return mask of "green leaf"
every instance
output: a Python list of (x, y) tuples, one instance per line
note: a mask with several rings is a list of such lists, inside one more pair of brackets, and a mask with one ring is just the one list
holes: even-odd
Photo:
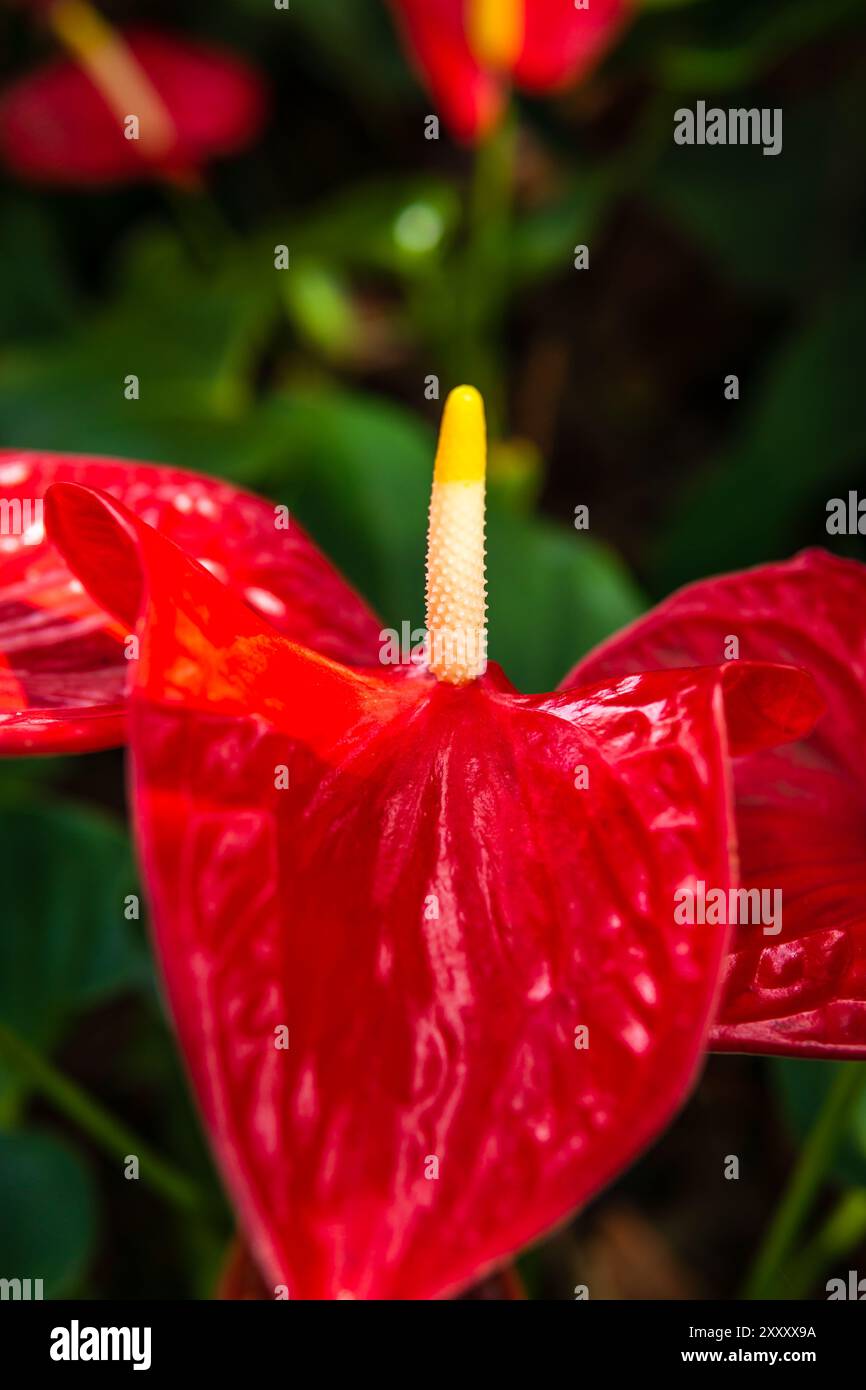
[[(312, 213), (293, 224), (291, 238), (292, 264), (307, 257), (335, 266), (380, 270), (408, 278), (427, 272), (430, 263), (437, 260), (455, 232), (460, 218), (460, 201), (456, 188), (445, 180), (428, 178), (367, 183), (343, 192), (319, 206)], [(275, 235), (276, 242), (285, 241), (285, 236)]]
[(106, 819), (81, 807), (59, 805), (0, 810), (0, 880), (4, 885), (4, 907), (0, 946), (0, 1017), (34, 1046), (50, 1048), (72, 1016), (122, 991), (141, 986), (151, 977), (148, 956), (134, 922), (124, 917), (125, 897), (138, 891), (126, 835)]
[(774, 0), (759, 7), (751, 0), (740, 0), (736, 5), (727, 0), (725, 4), (706, 5), (687, 12), (687, 18), (695, 20), (696, 36), (693, 42), (672, 43), (664, 49), (659, 66), (661, 79), (668, 87), (687, 89), (703, 94), (748, 82), (798, 49), (816, 40), (823, 34), (858, 18), (862, 10), (862, 0), (790, 0)]
[[(783, 150), (778, 156), (764, 156), (760, 147), (677, 147), (671, 143), (647, 190), (658, 206), (704, 246), (725, 274), (762, 294), (774, 291), (802, 299), (838, 267), (839, 256), (860, 216), (856, 196), (866, 174), (866, 142), (863, 137), (864, 101), (853, 88), (844, 101), (845, 89), (840, 83), (828, 93), (783, 108)], [(762, 106), (762, 99), (737, 94), (736, 107)]]
[[(243, 259), (231, 260), (208, 271), (193, 267), (170, 234), (150, 229), (133, 240), (115, 275), (120, 290), (108, 306), (84, 319), (74, 332), (35, 347), (0, 354), (0, 433), (18, 446), (109, 453), (114, 451), (139, 458), (153, 454), (152, 439), (171, 441), (173, 426), (182, 437), (202, 431), (215, 437), (219, 426), (232, 427), (250, 403), (248, 380), (258, 348), (277, 312), (277, 296), (262, 267), (259, 278)], [(127, 377), (138, 377), (138, 399), (125, 397)], [(166, 461), (181, 463), (182, 459), (166, 456)]]
[(521, 690), (539, 692), (554, 689), (574, 663), (592, 647), (638, 615), (644, 606), (637, 590), (614, 553), (598, 542), (545, 521), (525, 519), (491, 504), (488, 517), (489, 654)]
[(262, 482), (265, 488), (290, 506), (324, 550), (391, 625), (422, 621), (427, 513), (435, 445), (434, 433), (407, 411), (374, 398), (328, 389), (291, 392), (273, 399), (265, 409), (258, 425), (270, 442), (273, 456)]
[(96, 1201), (90, 1173), (78, 1155), (54, 1138), (36, 1132), (0, 1133), (0, 1274), (7, 1279), (42, 1279), (44, 1298), (72, 1293), (92, 1257), (96, 1227)]
[[(840, 1069), (864, 1064), (849, 1062), (830, 1062), (819, 1059), (771, 1059), (771, 1075), (793, 1134), (799, 1142), (805, 1138), (815, 1121)], [(850, 1125), (833, 1163), (832, 1174), (842, 1185), (866, 1187), (866, 1088), (861, 1094)]]
[(347, 284), (324, 264), (314, 260), (296, 261), (290, 273), (282, 279), (284, 303), (295, 327), (305, 340), (326, 357), (338, 361), (349, 358), (362, 330)]
[(621, 186), (621, 172), (611, 160), (604, 167), (590, 164), (580, 168), (567, 190), (550, 203), (517, 219), (510, 232), (508, 247), (508, 269), (514, 284), (522, 287), (549, 274), (561, 274), (572, 271), (575, 245), (591, 242), (603, 216)]
[(694, 577), (783, 557), (796, 546), (801, 517), (825, 523), (827, 499), (844, 486), (866, 449), (866, 400), (859, 357), (852, 347), (866, 336), (866, 277), (862, 276), (788, 343), (771, 366), (764, 386), (741, 379), (741, 402), (729, 405), (732, 410), (749, 410), (749, 397), (756, 399), (738, 439), (684, 495), (658, 542), (656, 571), (661, 593)]
[[(293, 35), (296, 44), (302, 46), (305, 62), (321, 59), (326, 69), (342, 87), (348, 86), (353, 92), (356, 100), (363, 111), (392, 93), (400, 94), (411, 89), (411, 78), (391, 20), (380, 0), (354, 0), (350, 5), (344, 0), (317, 0), (314, 5), (292, 4), (288, 18), (303, 31)], [(242, 0), (246, 7), (254, 3), (256, 23), (261, 22), (260, 0)]]
[(36, 206), (21, 199), (6, 198), (0, 209), (0, 262), (12, 272), (3, 275), (0, 285), (0, 338), (29, 339), (41, 333), (56, 331), (69, 325), (76, 306), (75, 294), (64, 270), (64, 251), (49, 221)]
[(0, 759), (0, 808), (7, 810), (32, 801), (34, 791), (43, 786), (60, 782), (69, 766), (69, 760), (58, 757), (21, 757)]

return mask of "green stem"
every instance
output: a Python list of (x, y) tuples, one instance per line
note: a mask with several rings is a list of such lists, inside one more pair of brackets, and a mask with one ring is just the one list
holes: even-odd
[(806, 1297), (811, 1289), (819, 1283), (824, 1274), (833, 1264), (866, 1239), (866, 1190), (858, 1189), (845, 1194), (836, 1205), (821, 1227), (795, 1258), (787, 1282), (788, 1295), (795, 1298)]
[(503, 425), (501, 336), (503, 316), (509, 282), (509, 245), (514, 192), (517, 140), (517, 123), (511, 110), (477, 150), (468, 207), (467, 236), (463, 266), (461, 301), (457, 307), (462, 330), (461, 375), (480, 389), (485, 397), (494, 432), (500, 432)]
[(205, 1204), (197, 1188), (181, 1173), (142, 1142), (138, 1136), (97, 1103), (82, 1089), (36, 1052), (6, 1025), (0, 1024), (0, 1056), (35, 1090), (42, 1094), (108, 1154), (123, 1161), (129, 1154), (138, 1157), (142, 1181), (175, 1206), (185, 1211), (202, 1210)]
[(470, 198), (470, 217), (475, 238), (489, 234), (509, 218), (512, 204), (517, 134), (517, 124), (513, 109), (505, 114), (499, 124), (478, 147), (475, 157), (474, 172)]
[(191, 258), (203, 269), (212, 270), (218, 267), (224, 250), (236, 241), (236, 235), (204, 182), (199, 179), (188, 187), (167, 179), (163, 184), (165, 196), (172, 210), (176, 225)]
[(854, 1063), (845, 1063), (833, 1082), (796, 1165), (744, 1286), (743, 1297), (753, 1300), (783, 1295), (787, 1287), (785, 1266), (837, 1147), (853, 1107), (866, 1080), (866, 1068)]

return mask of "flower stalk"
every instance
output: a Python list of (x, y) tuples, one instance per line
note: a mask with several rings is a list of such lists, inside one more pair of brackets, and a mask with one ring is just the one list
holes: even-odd
[(752, 1300), (787, 1296), (786, 1268), (819, 1188), (825, 1178), (866, 1080), (866, 1068), (852, 1062), (845, 1064), (828, 1092), (822, 1108), (811, 1131), (744, 1286), (743, 1296)]
[(205, 1205), (204, 1199), (194, 1184), (165, 1159), (158, 1155), (129, 1128), (96, 1102), (81, 1088), (36, 1052), (7, 1025), (0, 1023), (0, 1058), (30, 1086), (55, 1105), (57, 1109), (111, 1157), (123, 1161), (131, 1154), (138, 1157), (142, 1181), (172, 1205), (183, 1211), (201, 1211)]

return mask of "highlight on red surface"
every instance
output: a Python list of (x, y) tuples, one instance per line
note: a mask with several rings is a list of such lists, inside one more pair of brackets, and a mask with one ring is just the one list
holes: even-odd
[[(59, 55), (9, 84), (0, 95), (0, 160), (22, 179), (73, 186), (126, 182), (160, 176), (182, 178), (192, 176), (211, 160), (240, 151), (257, 138), (264, 124), (267, 103), (264, 79), (246, 62), (230, 52), (154, 30), (130, 28), (113, 36), (118, 52), (108, 62), (99, 86), (76, 58)], [(126, 95), (123, 110), (112, 101), (113, 88)], [(129, 115), (138, 120), (138, 127), (128, 125)]]
[(743, 886), (781, 894), (781, 930), (768, 934), (753, 925), (740, 925), (727, 965), (725, 989), (711, 1044), (719, 1050), (856, 1058), (866, 1057), (866, 779), (862, 735), (866, 725), (866, 566), (813, 549), (791, 560), (692, 584), (583, 659), (564, 681), (565, 686), (611, 678), (650, 667), (679, 668), (733, 658), (791, 663), (811, 673), (824, 707), (813, 731), (797, 741), (735, 759), (736, 814)]
[(432, 94), (446, 123), (459, 140), (472, 141), (483, 138), (497, 121), (505, 102), (509, 82), (534, 93), (554, 90), (586, 75), (602, 60), (635, 11), (631, 0), (595, 0), (585, 9), (575, 7), (574, 0), (391, 0), (391, 6), (418, 72)]
[(93, 602), (44, 531), (45, 492), (53, 482), (84, 483), (117, 498), (236, 589), (250, 607), (266, 615), (276, 630), (352, 665), (375, 661), (380, 623), (342, 579), (288, 512), (225, 482), (174, 468), (102, 458), (4, 450), (0, 455), (0, 754), (76, 752), (114, 746), (125, 739), (126, 640), (136, 613), (110, 616), (111, 605), (120, 602), (125, 566), (101, 554), (93, 537), (92, 564), (105, 563), (108, 611)]
[[(293, 1298), (428, 1298), (457, 1292), (565, 1218), (629, 1163), (680, 1107), (699, 1067), (727, 943), (725, 928), (681, 926), (672, 911), (676, 895), (702, 877), (724, 888), (733, 881), (727, 720), (743, 747), (767, 741), (757, 713), (773, 688), (761, 667), (739, 679), (726, 707), (724, 669), (657, 672), (547, 696), (520, 696), (495, 666), (466, 686), (447, 685), (418, 670), (353, 671), (287, 641), (237, 596), (114, 499), (62, 482), (48, 494), (48, 528), (84, 584), (101, 600), (114, 590), (125, 622), (133, 599), (141, 606), (130, 706), (131, 792), (157, 947), (177, 1030), (210, 1138), (250, 1248), (268, 1287), (284, 1284)], [(806, 677), (781, 673), (768, 716), (770, 734), (803, 732), (794, 717)]]

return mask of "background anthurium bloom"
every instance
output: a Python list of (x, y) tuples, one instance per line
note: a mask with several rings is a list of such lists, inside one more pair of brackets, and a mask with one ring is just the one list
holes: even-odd
[(0, 156), (8, 168), (22, 178), (74, 186), (131, 181), (159, 174), (183, 176), (194, 173), (211, 159), (236, 152), (256, 138), (263, 124), (266, 105), (263, 80), (249, 65), (232, 54), (160, 32), (134, 29), (120, 34), (130, 58), (152, 91), (151, 126), (159, 125), (158, 149), (149, 140), (148, 112), (140, 112), (141, 139), (125, 138), (122, 114), (113, 110), (84, 69), (73, 59), (61, 55), (15, 81), (0, 96)]
[(682, 667), (719, 660), (732, 636), (738, 640), (740, 658), (793, 663), (811, 672), (827, 707), (812, 733), (799, 742), (763, 751), (735, 761), (736, 809), (743, 885), (783, 890), (783, 926), (780, 935), (770, 938), (754, 927), (740, 926), (728, 964), (726, 987), (711, 1044), (718, 1049), (845, 1057), (866, 1057), (866, 606), (866, 567), (815, 549), (792, 560), (692, 584), (584, 659), (562, 684), (567, 687), (617, 677), (649, 667)]
[(499, 117), (509, 81), (532, 93), (547, 91), (581, 77), (598, 62), (617, 37), (632, 12), (631, 0), (593, 0), (587, 9), (576, 9), (573, 0), (391, 0), (409, 48), (447, 123), (459, 138), (472, 141), (483, 136)]
[(627, 1163), (661, 1128), (684, 1098), (701, 1054), (727, 938), (723, 928), (677, 926), (673, 895), (699, 878), (727, 887), (733, 834), (728, 755), (804, 732), (815, 716), (815, 696), (809, 679), (791, 668), (741, 666), (655, 673), (557, 695), (519, 696), (495, 667), (465, 686), (446, 685), (419, 671), (354, 672), (287, 641), (216, 579), (110, 497), (61, 483), (48, 492), (50, 534), (96, 600), (142, 639), (129, 713), (134, 813), (161, 961), (179, 1035), (213, 1144), (247, 1236), (269, 1285), (287, 1284), (292, 1297), (430, 1297), (458, 1289), (565, 1217)]
[(292, 518), (286, 530), (273, 505), (219, 480), (171, 468), (107, 459), (0, 450), (0, 486), (6, 517), (0, 539), (0, 753), (87, 751), (124, 742), (124, 687), (130, 667), (123, 650), (128, 629), (106, 617), (84, 591), (44, 532), (42, 509), (46, 489), (53, 481), (84, 481), (112, 494), (226, 580), (278, 630), (350, 665), (373, 661), (378, 644), (379, 623)]

